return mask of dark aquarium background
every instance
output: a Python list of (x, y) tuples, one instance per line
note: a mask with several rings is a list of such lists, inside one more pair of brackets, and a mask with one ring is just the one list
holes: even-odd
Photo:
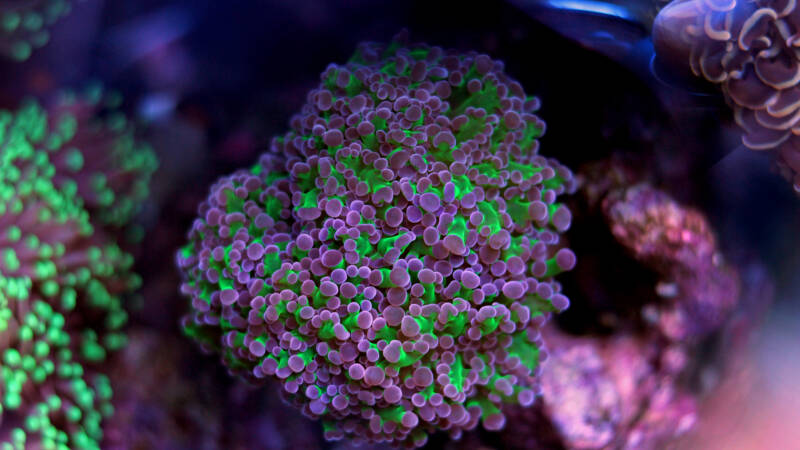
[[(128, 1), (71, 1), (71, 12), (50, 27), (49, 41), (21, 63), (5, 57), (0, 63), (0, 108), (14, 112), (31, 97), (48, 106), (64, 90), (99, 84), (121, 95), (120, 108), (136, 126), (136, 139), (150, 144), (159, 165), (146, 182), (147, 193), (129, 227), (109, 231), (135, 259), (131, 270), (142, 278), (134, 294), (125, 294), (127, 345), (93, 368), (107, 376), (113, 390), (113, 414), (103, 415), (100, 449), (278, 449), (351, 448), (348, 440), (327, 442), (322, 422), (310, 420), (280, 398), (281, 383), (252, 386), (228, 374), (217, 353), (205, 352), (182, 331), (181, 318), (189, 312), (191, 300), (181, 294), (176, 257), (215, 179), (256, 163), (276, 136), (283, 135), (330, 63), (345, 64), (361, 41), (387, 42), (404, 29), (412, 42), (486, 54), (505, 63), (505, 72), (542, 101), (537, 115), (547, 123), (539, 153), (570, 168), (578, 180), (573, 193), (558, 198), (570, 208), (573, 222), (560, 239), (577, 255), (577, 266), (557, 278), (571, 305), (541, 331), (550, 358), (542, 362), (542, 397), (530, 408), (509, 405), (503, 431), (493, 433), (480, 425), (455, 440), (446, 432), (431, 433), (424, 448), (795, 448), (800, 446), (800, 356), (800, 195), (776, 168), (773, 155), (744, 147), (730, 104), (718, 88), (656, 57), (651, 37), (653, 18), (666, 2), (631, 0), (404, 1), (150, 0)], [(26, 427), (6, 404), (0, 410), (0, 442), (15, 442), (11, 429)], [(29, 429), (25, 448), (50, 448)], [(0, 13), (37, 1), (0, 1)], [(14, 341), (0, 329), (0, 349)], [(389, 448), (386, 444), (369, 443), (364, 448)]]

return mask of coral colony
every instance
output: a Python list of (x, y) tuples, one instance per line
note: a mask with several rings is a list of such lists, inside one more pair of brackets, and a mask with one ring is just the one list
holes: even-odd
[(687, 62), (694, 74), (721, 85), (726, 98), (733, 108), (736, 121), (744, 131), (742, 139), (745, 146), (755, 150), (776, 149), (778, 154), (778, 165), (784, 175), (793, 182), (796, 190), (800, 191), (800, 84), (800, 54), (798, 49), (800, 18), (795, 1), (779, 0), (676, 0), (661, 11), (654, 24), (654, 43), (659, 56), (685, 66)]
[(105, 120), (95, 120), (90, 112), (102, 106), (107, 98), (94, 88), (84, 96), (56, 104), (49, 113), (33, 102), (14, 112), (0, 111), (0, 359), (0, 449), (42, 448), (99, 448), (102, 420), (112, 414), (111, 387), (100, 365), (127, 341), (121, 327), (128, 321), (123, 299), (140, 285), (140, 278), (130, 270), (134, 259), (117, 245), (115, 235), (102, 227), (110, 223), (120, 226), (131, 219), (146, 192), (130, 192), (126, 181), (124, 188), (117, 180), (139, 179), (145, 185), (155, 167), (154, 156), (148, 147), (133, 143), (131, 129), (119, 115), (111, 114)]
[(504, 73), (502, 63), (475, 53), (462, 54), (424, 45), (405, 46), (397, 40), (388, 45), (363, 44), (346, 65), (329, 65), (286, 135), (276, 138), (255, 167), (226, 176), (214, 184), (189, 233), (189, 243), (178, 252), (177, 262), (185, 278), (181, 291), (191, 298), (192, 313), (184, 319), (185, 332), (209, 350), (219, 352), (230, 371), (252, 381), (280, 379), (288, 401), (324, 424), (326, 438), (422, 446), (431, 432), (442, 429), (457, 437), (480, 422), (490, 431), (504, 427), (503, 404), (532, 405), (537, 394), (543, 349), (539, 329), (552, 313), (566, 308), (569, 303), (554, 276), (575, 266), (575, 255), (561, 244), (559, 235), (570, 226), (571, 214), (556, 198), (575, 187), (570, 170), (536, 153), (545, 125), (534, 113), (540, 104)]
[(5, 56), (14, 60), (21, 61), (28, 59), (34, 50), (43, 46), (50, 40), (50, 33), (47, 29), (70, 12), (71, 6), (69, 0), (4, 0), (0, 8), (0, 52)]

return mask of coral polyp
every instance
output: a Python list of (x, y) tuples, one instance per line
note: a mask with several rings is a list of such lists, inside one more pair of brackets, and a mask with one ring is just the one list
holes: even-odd
[[(113, 412), (110, 384), (100, 365), (127, 342), (122, 328), (127, 321), (124, 299), (140, 285), (140, 278), (132, 272), (133, 257), (117, 245), (115, 236), (94, 225), (92, 202), (79, 188), (89, 175), (59, 161), (64, 154), (72, 154), (74, 159), (112, 152), (111, 148), (80, 149), (70, 146), (82, 136), (94, 134), (96, 130), (71, 128), (66, 136), (62, 120), (49, 120), (47, 112), (33, 102), (14, 113), (0, 110), (0, 310), (0, 443), (6, 448), (98, 448), (102, 436), (101, 421)], [(116, 168), (109, 164), (104, 170), (113, 173)]]
[(148, 195), (150, 179), (158, 164), (154, 153), (149, 144), (137, 139), (135, 127), (120, 109), (122, 98), (118, 93), (106, 91), (100, 84), (93, 84), (78, 92), (64, 91), (48, 108), (48, 112), (51, 134), (49, 138), (52, 149), (51, 160), (56, 169), (54, 182), (60, 187), (74, 185), (94, 223), (107, 228), (117, 229), (129, 223), (139, 210)]
[(21, 61), (28, 59), (35, 49), (42, 47), (50, 40), (50, 33), (48, 28), (69, 13), (72, 8), (69, 0), (9, 0), (0, 5), (0, 52), (5, 56), (14, 60)]
[(483, 55), (393, 41), (390, 45), (362, 44), (348, 64), (328, 66), (286, 135), (273, 139), (270, 149), (251, 170), (241, 170), (214, 183), (189, 233), (189, 242), (176, 256), (185, 281), (181, 289), (191, 300), (192, 311), (184, 322), (186, 333), (220, 355), (230, 371), (255, 382), (269, 378), (281, 379), (287, 399), (310, 417), (323, 419), (326, 438), (421, 446), (435, 430), (447, 430), (455, 437), (481, 423), (494, 431), (504, 426), (503, 403), (530, 405), (536, 396), (542, 345), (538, 330), (552, 313), (569, 306), (554, 276), (575, 266), (575, 255), (560, 244), (559, 234), (570, 226), (571, 214), (556, 198), (575, 187), (571, 172), (554, 160), (538, 155), (539, 139), (546, 125), (534, 114), (540, 102), (503, 72), (503, 64)]

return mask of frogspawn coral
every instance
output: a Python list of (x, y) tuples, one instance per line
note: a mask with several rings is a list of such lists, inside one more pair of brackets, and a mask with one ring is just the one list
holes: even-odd
[(45, 45), (50, 39), (49, 27), (69, 13), (71, 8), (70, 0), (9, 0), (0, 5), (0, 53), (9, 58), (20, 61), (28, 59), (34, 50)]
[(51, 161), (56, 167), (54, 181), (58, 187), (73, 183), (93, 223), (107, 229), (118, 231), (128, 225), (139, 211), (148, 194), (150, 179), (159, 164), (154, 152), (148, 143), (137, 139), (134, 123), (121, 111), (122, 95), (106, 89), (102, 85), (94, 83), (79, 91), (62, 91), (47, 108), (51, 126)]
[[(74, 148), (75, 142), (92, 142), (90, 135), (101, 131), (88, 125), (91, 121), (77, 121), (86, 127), (77, 128), (75, 116), (61, 113), (55, 120), (33, 101), (16, 112), (0, 111), (0, 360), (0, 444), (5, 448), (98, 448), (102, 435), (102, 419), (112, 413), (111, 386), (102, 371), (102, 362), (126, 342), (122, 328), (127, 321), (124, 300), (141, 282), (132, 271), (133, 257), (118, 247), (115, 236), (94, 225), (90, 198), (83, 195), (80, 185), (97, 183), (84, 178), (101, 171), (96, 160), (90, 163), (91, 172), (84, 172), (83, 160), (114, 152), (111, 148)], [(108, 159), (101, 170), (113, 175), (119, 168)], [(138, 175), (147, 179), (151, 172), (143, 171)]]
[(310, 417), (323, 419), (326, 438), (422, 446), (430, 432), (446, 429), (455, 437), (481, 422), (494, 431), (504, 426), (501, 403), (532, 404), (536, 395), (542, 344), (538, 329), (552, 313), (569, 306), (554, 276), (575, 266), (575, 255), (559, 243), (559, 234), (570, 226), (571, 214), (556, 198), (575, 187), (571, 172), (556, 161), (538, 155), (538, 140), (546, 126), (535, 114), (540, 101), (525, 95), (521, 85), (503, 73), (503, 64), (483, 55), (418, 45), (406, 47), (398, 39), (389, 45), (362, 44), (347, 65), (330, 65), (284, 136), (273, 139), (270, 149), (250, 171), (242, 170), (215, 182), (189, 233), (189, 243), (178, 252), (177, 263), (185, 278), (181, 291), (191, 298), (191, 312), (184, 320), (185, 331), (210, 350), (219, 351), (230, 371), (255, 381), (269, 377), (281, 379), (287, 399)]
[(795, 0), (676, 0), (663, 9), (657, 17), (654, 26), (654, 43), (659, 56), (680, 65), (687, 65), (694, 74), (721, 85), (726, 98), (733, 108), (736, 121), (744, 131), (742, 142), (749, 148), (756, 150), (777, 149), (779, 167), (784, 175), (793, 181), (796, 190), (800, 191), (800, 83), (800, 10)]

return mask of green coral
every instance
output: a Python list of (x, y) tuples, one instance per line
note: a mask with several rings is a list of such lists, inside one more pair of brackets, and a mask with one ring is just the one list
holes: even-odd
[(29, 102), (17, 112), (0, 111), (0, 276), (0, 442), (1, 449), (44, 448), (99, 448), (102, 437), (102, 420), (113, 413), (111, 386), (100, 365), (126, 342), (123, 328), (127, 321), (124, 299), (141, 284), (139, 277), (132, 272), (133, 258), (116, 244), (115, 237), (98, 227), (107, 223), (91, 214), (101, 209), (86, 207), (93, 202), (79, 190), (86, 174), (73, 170), (103, 148), (84, 149), (69, 145), (72, 137), (81, 136), (80, 142), (91, 142), (96, 130), (79, 128), (79, 123), (67, 123), (62, 115), (54, 122), (37, 103)]
[(35, 49), (42, 47), (48, 43), (51, 37), (49, 29), (57, 22), (70, 13), (72, 6), (69, 0), (6, 0), (0, 6), (0, 51), (7, 57), (17, 61), (23, 61), (28, 59)]

